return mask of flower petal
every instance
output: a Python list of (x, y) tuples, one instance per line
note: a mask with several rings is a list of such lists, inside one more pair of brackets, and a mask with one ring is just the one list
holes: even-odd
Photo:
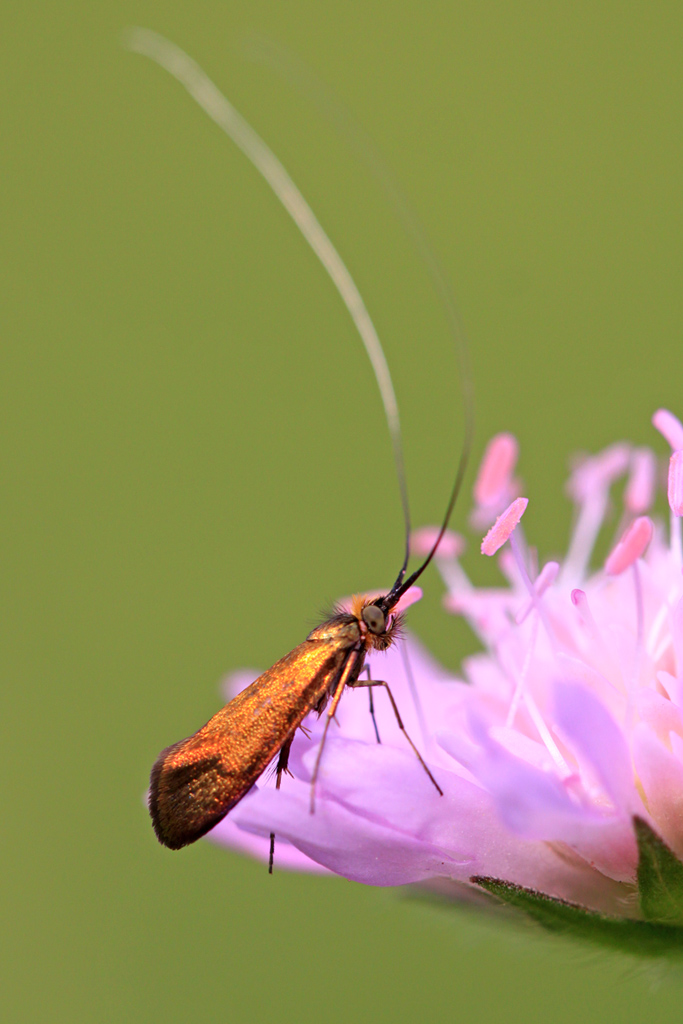
[(447, 874), (451, 859), (445, 852), (427, 843), (363, 817), (332, 800), (318, 799), (314, 815), (309, 811), (309, 786), (289, 779), (287, 787), (280, 790), (260, 790), (244, 799), (232, 813), (234, 822), (240, 827), (264, 836), (274, 833), (285, 838), (304, 854), (327, 868), (352, 880), (380, 886), (399, 885), (422, 880), (436, 875)]
[(679, 857), (683, 856), (683, 765), (656, 737), (652, 729), (641, 722), (634, 730), (632, 745), (635, 767), (639, 777), (655, 827)]
[(595, 695), (582, 686), (568, 682), (556, 682), (554, 693), (554, 719), (567, 742), (578, 758), (589, 763), (604, 789), (616, 807), (626, 812), (632, 811), (635, 793), (630, 754), (624, 734), (604, 706)]
[[(210, 841), (248, 854), (264, 862), (268, 862), (270, 851), (270, 836), (261, 836), (246, 831), (238, 827), (232, 815), (228, 815), (205, 836)], [(275, 868), (326, 874), (330, 873), (327, 869), (310, 858), (280, 837), (276, 845), (275, 856)]]

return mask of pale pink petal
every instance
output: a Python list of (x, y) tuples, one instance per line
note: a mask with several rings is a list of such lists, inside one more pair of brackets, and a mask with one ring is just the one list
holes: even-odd
[(505, 675), (500, 666), (486, 654), (480, 653), (468, 656), (463, 662), (463, 668), (465, 676), (471, 685), (470, 692), (481, 692), (486, 695), (492, 695), (499, 699), (510, 699), (512, 688), (510, 679)]
[[(585, 798), (582, 802), (572, 795), (572, 778), (563, 783), (551, 773), (536, 769), (510, 754), (492, 739), (481, 722), (474, 717), (470, 720), (481, 750), (467, 766), (494, 798), (499, 817), (512, 832), (528, 839), (565, 843), (585, 859), (615, 880), (632, 882), (637, 861), (637, 849), (628, 814), (608, 814)], [(441, 733), (438, 740), (457, 760), (463, 756), (463, 744), (460, 736)]]
[(679, 708), (683, 708), (683, 680), (677, 678), (671, 674), (665, 671), (659, 671), (657, 674), (657, 679), (668, 696), (671, 702)]
[(505, 726), (491, 726), (489, 735), (508, 752), (530, 766), (546, 772), (556, 773), (556, 765), (545, 744), (533, 739), (516, 728)]
[[(449, 841), (453, 831), (448, 808), (464, 785), (463, 779), (434, 765), (427, 759), (428, 765), (444, 794), (440, 795), (418, 759), (405, 742), (402, 749), (385, 745), (357, 743), (335, 735), (325, 747), (320, 766), (316, 795), (340, 801), (345, 807), (353, 807), (364, 816), (438, 845)], [(310, 750), (304, 760), (305, 780), (309, 782), (318, 751)], [(469, 859), (469, 853), (451, 850), (454, 857)]]
[[(466, 766), (494, 798), (500, 818), (511, 831), (525, 838), (546, 840), (564, 838), (569, 822), (598, 816), (590, 810), (582, 807), (572, 800), (565, 788), (556, 776), (527, 764), (510, 753), (490, 737), (484, 726), (475, 716), (471, 716), (470, 725), (479, 748), (474, 757)], [(439, 736), (439, 743), (458, 761), (466, 755), (460, 737), (442, 732)]]
[(671, 745), (671, 750), (674, 757), (683, 765), (683, 739), (676, 731), (669, 734), (669, 741)]
[(305, 855), (338, 874), (355, 881), (382, 886), (402, 885), (453, 872), (456, 866), (449, 854), (402, 831), (369, 820), (333, 800), (321, 798), (317, 800), (315, 814), (309, 813), (309, 786), (293, 782), (284, 790), (261, 790), (245, 798), (232, 812), (233, 819), (239, 827), (266, 837), (272, 832), (290, 842)]
[[(241, 851), (266, 863), (270, 853), (270, 836), (261, 836), (245, 831), (238, 827), (232, 815), (228, 815), (205, 836), (211, 842)], [(329, 870), (308, 857), (281, 837), (276, 840), (274, 864), (275, 870), (283, 869), (324, 874), (330, 874)]]
[(676, 733), (683, 738), (683, 715), (682, 710), (673, 700), (667, 699), (654, 690), (644, 688), (637, 691), (633, 698), (636, 710), (642, 721), (649, 725), (660, 741), (666, 744), (670, 743), (671, 733)]
[[(399, 798), (388, 811), (382, 798), (388, 780), (393, 792), (396, 782), (391, 772), (384, 780), (377, 775), (375, 785), (350, 787), (342, 804), (329, 796), (319, 796), (313, 816), (309, 813), (309, 786), (289, 779), (287, 790), (259, 791), (247, 797), (232, 813), (237, 825), (267, 838), (271, 831), (293, 843), (308, 857), (349, 879), (377, 885), (395, 885), (443, 876), (465, 882), (474, 874), (506, 878), (519, 885), (540, 885), (543, 890), (560, 898), (577, 900), (598, 910), (615, 913), (621, 893), (618, 887), (584, 863), (582, 870), (567, 870), (566, 856), (560, 859), (546, 844), (535, 844), (512, 836), (499, 821), (491, 797), (480, 788), (446, 772), (445, 796), (429, 806), (438, 809), (438, 818), (421, 812), (416, 834), (405, 827), (420, 810), (414, 797), (418, 780), (413, 765), (400, 756), (398, 766), (416, 780), (409, 787), (410, 797), (402, 808)], [(343, 777), (347, 778), (355, 761), (338, 746)], [(381, 752), (374, 752), (376, 764), (381, 761)], [(279, 848), (276, 844), (276, 867)]]
[(650, 727), (641, 722), (634, 730), (632, 745), (635, 768), (644, 791), (650, 813), (658, 831), (679, 857), (683, 856), (683, 764), (658, 740)]
[(576, 755), (589, 763), (598, 780), (616, 807), (629, 812), (634, 802), (634, 787), (629, 748), (622, 730), (594, 694), (582, 686), (567, 682), (557, 682), (555, 686), (555, 709), (554, 718), (567, 743)]

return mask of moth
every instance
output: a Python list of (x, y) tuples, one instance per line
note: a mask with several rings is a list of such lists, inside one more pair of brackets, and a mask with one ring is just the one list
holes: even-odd
[[(337, 288), (363, 340), (380, 389), (392, 441), (405, 521), (406, 541), (403, 563), (392, 587), (384, 595), (355, 597), (349, 610), (339, 610), (218, 712), (198, 732), (162, 750), (152, 769), (148, 804), (155, 832), (160, 842), (174, 851), (196, 841), (214, 827), (243, 799), (271, 763), (275, 763), (276, 783), (279, 788), (296, 731), (310, 712), (327, 715), (312, 775), (310, 810), (314, 812), (315, 788), (328, 730), (346, 687), (384, 687), (400, 729), (419, 760), (431, 785), (441, 794), (439, 786), (404, 727), (390, 687), (385, 681), (361, 678), (369, 653), (388, 649), (401, 633), (400, 600), (430, 564), (446, 531), (465, 474), (470, 447), (471, 415), (466, 413), (466, 436), (440, 532), (422, 564), (408, 577), (410, 523), (397, 405), (390, 374), (377, 333), (351, 276), (319, 222), (278, 159), (190, 57), (158, 34), (137, 28), (128, 39), (130, 48), (151, 58), (175, 76), (216, 123), (228, 134), (263, 176), (292, 217)], [(274, 838), (271, 834), (270, 870), (272, 870)]]

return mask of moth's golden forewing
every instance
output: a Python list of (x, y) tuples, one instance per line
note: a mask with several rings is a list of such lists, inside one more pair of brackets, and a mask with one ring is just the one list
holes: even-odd
[(351, 647), (345, 629), (323, 639), (309, 639), (295, 648), (231, 701), (196, 733), (162, 751), (152, 769), (149, 799), (149, 808), (156, 834), (160, 842), (172, 849), (178, 849), (198, 839), (212, 828), (243, 798), (306, 715), (323, 701), (338, 677)]

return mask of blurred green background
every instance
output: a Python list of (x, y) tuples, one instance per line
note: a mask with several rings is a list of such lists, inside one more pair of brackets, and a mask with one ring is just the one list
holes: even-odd
[[(311, 0), (226, 2), (8, 3), (2, 7), (2, 362), (0, 411), (4, 779), (2, 1019), (8, 1021), (318, 1021), (679, 1020), (683, 981), (674, 975), (655, 988), (650, 974), (560, 942), (524, 938), (347, 881), (277, 873), (204, 842), (175, 855), (156, 844), (142, 801), (150, 765), (160, 748), (200, 726), (219, 706), (218, 681), (232, 667), (266, 667), (299, 641), (327, 600), (391, 582), (401, 556), (401, 518), (377, 389), (347, 316), (318, 265), (254, 170), (163, 71), (119, 45), (126, 25), (153, 27), (192, 53), (280, 156), (346, 258), (383, 336), (402, 407), (415, 522), (431, 522), (441, 515), (459, 442), (459, 388), (445, 322), (425, 273), (373, 178), (311, 104), (268, 66), (249, 59), (249, 40), (260, 36), (286, 47), (325, 81), (381, 150), (432, 236), (455, 290), (471, 342), (477, 398), (476, 456), (494, 430), (510, 429), (521, 438), (530, 535), (545, 554), (563, 550), (571, 514), (561, 493), (569, 454), (623, 438), (656, 443), (648, 417), (662, 403), (681, 413), (681, 4), (576, 2), (316, 3)], [(440, 583), (432, 574), (410, 625), (453, 668), (473, 642), (439, 611)], [(473, 553), (469, 570), (483, 580), (484, 569)]]

